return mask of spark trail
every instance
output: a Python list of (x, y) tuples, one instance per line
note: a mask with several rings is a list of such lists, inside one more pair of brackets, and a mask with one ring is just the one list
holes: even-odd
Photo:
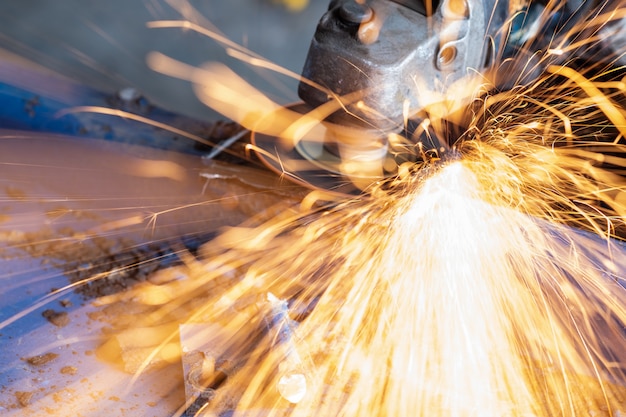
[[(337, 202), (330, 206), (285, 213), (259, 226), (233, 228), (205, 247), (205, 258), (189, 260), (185, 269), (189, 281), (172, 283), (179, 293), (163, 310), (190, 310), (188, 320), (223, 324), (222, 353), (240, 361), (204, 412), (210, 415), (232, 408), (241, 416), (538, 416), (616, 415), (624, 410), (626, 293), (623, 287), (626, 262), (623, 246), (611, 239), (624, 234), (625, 203), (623, 120), (624, 85), (615, 67), (597, 65), (584, 74), (568, 66), (546, 65), (547, 71), (533, 82), (491, 96), (483, 86), (465, 97), (481, 97), (453, 119), (467, 130), (442, 158), (419, 155), (419, 147), (406, 143), (407, 152), (415, 152), (419, 163), (400, 165), (397, 176), (370, 186), (369, 195)], [(241, 102), (232, 97), (251, 97), (250, 88), (216, 65), (195, 69), (155, 55), (150, 61), (155, 69), (195, 81), (199, 95), (206, 103), (253, 130), (264, 130), (295, 144), (319, 118), (295, 115), (266, 99)], [(300, 325), (288, 328), (288, 340), (267, 329), (266, 318), (277, 316), (268, 299), (289, 300), (289, 313)], [(292, 404), (280, 394), (286, 376), (303, 375), (307, 384)], [(436, 130), (447, 124), (435, 117), (446, 104), (436, 103), (437, 111), (430, 112)], [(202, 294), (202, 306), (192, 302)], [(542, 59), (552, 63), (549, 52)]]
[[(611, 238), (624, 227), (624, 178), (600, 165), (623, 166), (617, 128), (598, 107), (579, 105), (590, 101), (585, 91), (554, 74), (543, 77), (521, 94), (515, 91), (488, 98), (483, 111), (475, 113), (466, 135), (446, 157), (400, 168), (398, 176), (372, 187), (370, 194), (317, 209), (285, 212), (260, 226), (231, 228), (205, 247), (202, 259), (188, 261), (185, 271), (188, 281), (166, 283), (177, 296), (155, 311), (188, 311), (188, 321), (221, 323), (223, 335), (213, 335), (224, 355), (240, 361), (209, 407), (214, 413), (230, 408), (245, 416), (321, 415), (374, 416), (580, 416), (598, 413), (613, 415), (624, 408), (626, 293), (622, 285), (626, 262), (623, 246)], [(264, 331), (266, 317), (275, 315), (266, 301), (268, 294), (289, 302), (289, 312), (299, 323), (286, 343), (277, 343), (275, 331)], [(306, 392), (301, 400), (291, 405), (278, 391), (283, 377), (296, 374), (306, 378)], [(603, 103), (618, 111), (619, 85), (605, 85)], [(144, 289), (124, 295), (132, 299)], [(567, 113), (567, 120), (554, 116)]]
[[(252, 381), (248, 372), (235, 375), (229, 387), (246, 391), (237, 407), (244, 416), (257, 415), (442, 416), (522, 416), (587, 415), (592, 410), (617, 410), (622, 404), (621, 388), (607, 381), (623, 381), (622, 373), (626, 295), (617, 278), (624, 265), (619, 251), (616, 260), (608, 256), (612, 244), (595, 240), (565, 227), (546, 223), (512, 208), (484, 167), (486, 160), (461, 159), (438, 168), (427, 180), (404, 184), (403, 195), (349, 203), (263, 245), (251, 272), (222, 297), (236, 300), (244, 287), (246, 296), (267, 291), (292, 301), (295, 312), (315, 300), (315, 307), (295, 331), (295, 344), (303, 361), (298, 365), (307, 378), (307, 394), (301, 402), (290, 406), (275, 393), (285, 353), (279, 349), (267, 351), (270, 339), (254, 350), (248, 339), (254, 324), (232, 329), (232, 349), (247, 345), (252, 352), (247, 366), (255, 370)], [(218, 302), (206, 305), (209, 318), (226, 314), (215, 310)], [(238, 252), (236, 245), (228, 250)]]

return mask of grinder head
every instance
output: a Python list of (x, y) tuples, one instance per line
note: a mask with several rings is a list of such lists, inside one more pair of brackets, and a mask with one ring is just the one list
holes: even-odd
[(442, 91), (449, 85), (467, 75), (469, 71), (481, 71), (493, 62), (509, 12), (508, 1), (483, 0), (333, 0), (317, 26), (302, 73), (303, 78), (298, 91), (300, 98), (314, 108), (332, 100), (341, 101), (340, 109), (328, 118), (328, 122), (384, 133), (401, 129), (407, 116), (423, 107), (424, 88)]
[(291, 176), (306, 185), (347, 194), (360, 193), (376, 181), (394, 175), (404, 161), (402, 147), (409, 148), (415, 154), (415, 145), (427, 149), (440, 149), (442, 145), (426, 123), (422, 124), (414, 116), (425, 107), (429, 91), (445, 92), (446, 87), (466, 76), (471, 71), (480, 72), (495, 61), (509, 14), (508, 0), (332, 0), (326, 13), (322, 16), (312, 40), (303, 71), (298, 93), (304, 104), (295, 105), (291, 109), (303, 114), (324, 108), (317, 129), (296, 140), (283, 140), (256, 133), (252, 139), (263, 152), (259, 155), (272, 169)]

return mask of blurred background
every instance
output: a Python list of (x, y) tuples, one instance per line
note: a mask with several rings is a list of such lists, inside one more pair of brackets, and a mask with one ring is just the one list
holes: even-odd
[(139, 89), (153, 103), (166, 109), (205, 120), (212, 120), (221, 118), (195, 99), (190, 83), (156, 73), (146, 66), (146, 55), (152, 51), (158, 51), (189, 64), (198, 65), (208, 61), (225, 62), (251, 83), (282, 103), (297, 101), (297, 82), (284, 76), (254, 70), (228, 56), (221, 45), (195, 32), (178, 29), (150, 29), (145, 26), (148, 21), (187, 19), (218, 32), (283, 67), (299, 74), (304, 63), (310, 41), (318, 21), (328, 6), (328, 0), (110, 0), (106, 1), (84, 0), (5, 0), (0, 3), (0, 59), (18, 61), (62, 74), (83, 84), (111, 93), (128, 86)]

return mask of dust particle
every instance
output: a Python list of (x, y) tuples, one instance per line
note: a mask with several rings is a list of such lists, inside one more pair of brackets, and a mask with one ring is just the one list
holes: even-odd
[(18, 403), (21, 407), (25, 407), (28, 406), (31, 401), (33, 396), (33, 392), (16, 391), (15, 394), (16, 400), (17, 398)]
[(49, 321), (49, 322), (58, 327), (62, 327), (66, 326), (69, 322), (69, 315), (65, 312), (57, 312), (51, 309), (46, 309), (41, 315)]
[(57, 358), (59, 355), (55, 353), (50, 352), (41, 355), (37, 355), (32, 357), (26, 358), (21, 358), (25, 361), (30, 364), (34, 366), (40, 366), (45, 364)]

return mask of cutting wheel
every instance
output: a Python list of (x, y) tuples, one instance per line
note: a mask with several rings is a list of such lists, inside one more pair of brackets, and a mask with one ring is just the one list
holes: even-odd
[[(274, 136), (256, 132), (252, 133), (251, 142), (257, 149), (258, 157), (272, 170), (281, 175), (286, 175), (294, 181), (309, 188), (320, 189), (336, 194), (345, 195), (354, 195), (363, 194), (364, 184), (370, 184), (395, 174), (396, 164), (394, 156), (387, 151), (382, 157), (383, 163), (382, 175), (369, 176), (365, 175), (346, 175), (345, 170), (346, 164), (338, 154), (336, 143), (322, 139), (329, 137), (328, 132), (332, 124), (320, 122), (313, 127), (302, 140), (298, 141), (294, 144), (289, 141)], [(310, 106), (304, 103), (295, 103), (286, 108), (303, 115), (312, 110)]]

